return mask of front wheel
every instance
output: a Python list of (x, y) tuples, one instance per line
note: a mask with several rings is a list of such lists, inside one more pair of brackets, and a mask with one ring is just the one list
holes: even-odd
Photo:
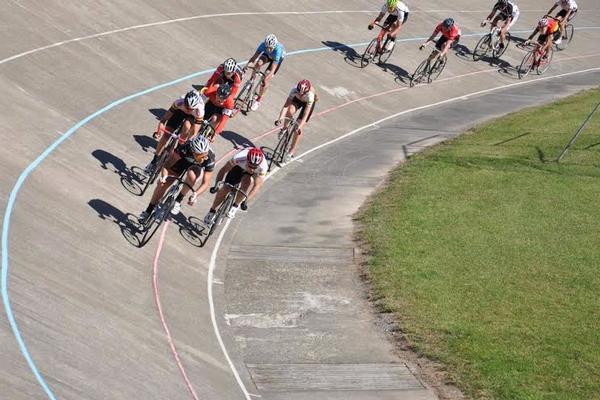
[(474, 61), (478, 61), (482, 59), (488, 52), (491, 48), (491, 34), (487, 34), (482, 37), (478, 42), (476, 46), (473, 51), (473, 59)]
[(410, 82), (410, 86), (412, 87), (422, 82), (426, 76), (427, 74), (428, 67), (429, 63), (427, 58), (420, 64), (419, 65), (411, 77)]
[(519, 79), (521, 79), (528, 75), (530, 71), (534, 68), (534, 64), (535, 56), (534, 58), (535, 50), (530, 50), (532, 51), (527, 52), (518, 68), (518, 75)]
[(429, 72), (428, 78), (428, 82), (430, 83), (434, 80), (437, 79), (444, 69), (446, 65), (447, 61), (447, 57), (444, 55), (442, 58), (438, 57), (434, 64), (431, 68)]
[(506, 34), (505, 44), (504, 42), (504, 47), (500, 47), (500, 42), (498, 38), (498, 42), (497, 47), (493, 52), (493, 57), (497, 59), (501, 57), (504, 53), (508, 47), (510, 42), (510, 34), (508, 31)]
[(541, 57), (537, 65), (536, 71), (538, 75), (545, 73), (548, 69), (552, 60), (553, 56), (553, 51), (552, 47), (549, 47), (544, 57)]
[(244, 109), (246, 112), (249, 106), (249, 101), (251, 94), (252, 81), (248, 80), (243, 86), (237, 96), (235, 100), (235, 108), (239, 110)]
[(375, 56), (377, 44), (377, 39), (373, 39), (369, 44), (365, 50), (361, 58), (361, 68), (366, 68), (364, 67), (368, 66), (371, 61)]
[[(379, 55), (379, 64), (383, 64), (387, 62), (387, 60), (391, 57), (391, 53), (392, 54), (396, 44), (393, 41), (394, 45), (391, 50), (387, 50), (386, 51), (385, 46), (382, 50)], [(389, 38), (388, 41), (391, 41)]]

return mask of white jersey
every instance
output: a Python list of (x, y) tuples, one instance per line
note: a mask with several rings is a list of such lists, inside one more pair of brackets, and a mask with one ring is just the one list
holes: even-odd
[(186, 114), (194, 116), (197, 121), (201, 121), (204, 116), (204, 101), (202, 101), (202, 96), (201, 99), (196, 107), (192, 109), (188, 109), (185, 105), (185, 95), (184, 95), (173, 103), (170, 109), (173, 112), (177, 110), (181, 111)]
[[(403, 21), (404, 19), (405, 14), (409, 14), (409, 10), (407, 6), (401, 1), (399, 1), (395, 10), (389, 13), (390, 15), (394, 15), (398, 17), (399, 20)], [(384, 3), (381, 9), (381, 13), (385, 13), (389, 12), (388, 10), (387, 3)]]
[(558, 5), (564, 10), (568, 11), (577, 9), (577, 5), (575, 1), (576, 0), (560, 0), (555, 3), (555, 5), (559, 6)]
[[(232, 160), (235, 165), (238, 166), (248, 173), (250, 173), (248, 168), (247, 157), (249, 150), (248, 148), (239, 152), (233, 156)], [(252, 176), (258, 176), (262, 177), (266, 176), (268, 168), (268, 164), (265, 157), (257, 169), (252, 171)]]
[(315, 92), (313, 88), (310, 89), (309, 92), (303, 95), (300, 95), (296, 87), (295, 87), (290, 91), (289, 96), (290, 97), (294, 98), (304, 103), (306, 103), (307, 107), (309, 107), (314, 103), (315, 99)]

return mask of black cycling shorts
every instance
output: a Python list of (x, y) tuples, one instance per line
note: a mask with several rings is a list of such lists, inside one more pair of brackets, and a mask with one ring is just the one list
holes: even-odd
[(215, 114), (218, 118), (222, 113), (224, 107), (219, 106), (215, 105), (209, 100), (210, 101), (207, 101), (205, 105), (204, 116), (204, 120), (209, 120)]
[(191, 124), (195, 123), (195, 117), (191, 115), (185, 113), (178, 109), (173, 111), (173, 115), (169, 119), (166, 124), (167, 129), (172, 132), (179, 128), (185, 120), (189, 120)]
[[(269, 58), (266, 54), (262, 54), (260, 57), (260, 61), (261, 59), (263, 63), (263, 65), (268, 63), (268, 65), (267, 70), (271, 68), (274, 62), (274, 61)], [(274, 72), (274, 75), (276, 75), (282, 64), (284, 60), (282, 57)]]
[(294, 97), (291, 103), (295, 106), (296, 110), (301, 110), (299, 115), (298, 120), (300, 120), (304, 117), (304, 113), (307, 112), (309, 113), (306, 122), (309, 122), (315, 107), (316, 101), (313, 102), (309, 110), (307, 110), (307, 103), (303, 102), (298, 99)]
[(228, 172), (226, 178), (225, 177), (225, 182), (230, 184), (231, 185), (236, 186), (240, 184), (242, 179), (243, 179), (244, 175), (250, 175), (243, 169), (239, 166), (236, 165)]

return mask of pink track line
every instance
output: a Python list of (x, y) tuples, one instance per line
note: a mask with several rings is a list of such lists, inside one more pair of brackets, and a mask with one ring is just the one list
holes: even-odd
[[(170, 221), (167, 221), (162, 228), (153, 262), (153, 287), (155, 300), (163, 328), (167, 337), (168, 342), (181, 374), (183, 377), (187, 387), (194, 400), (199, 400), (195, 391), (186, 373), (171, 335), (162, 310), (160, 299), (158, 283), (158, 263), (166, 235), (166, 231)], [(322, 116), (345, 107), (354, 103), (409, 89), (408, 87), (401, 87), (366, 96), (356, 99), (348, 101), (315, 114), (315, 118)], [(493, 68), (436, 80), (436, 82), (442, 82), (479, 74), (497, 71), (499, 68)], [(274, 128), (252, 138), (252, 142), (257, 141), (275, 132), (280, 128)], [(566, 58), (556, 61), (558, 62), (570, 60), (600, 56), (600, 52), (593, 54)], [(219, 164), (239, 148), (233, 148), (227, 152), (215, 162)]]

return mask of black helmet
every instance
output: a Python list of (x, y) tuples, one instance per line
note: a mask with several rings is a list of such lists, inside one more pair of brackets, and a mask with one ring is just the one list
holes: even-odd
[(231, 93), (232, 89), (231, 85), (229, 83), (225, 83), (220, 85), (217, 91), (217, 96), (224, 99), (228, 97)]
[(453, 26), (454, 25), (454, 21), (453, 18), (448, 18), (444, 20), (442, 24), (443, 24), (444, 27), (449, 28)]

